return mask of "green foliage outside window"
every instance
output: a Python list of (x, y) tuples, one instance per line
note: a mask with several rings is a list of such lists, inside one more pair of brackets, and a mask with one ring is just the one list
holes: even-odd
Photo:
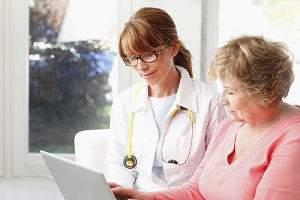
[(60, 43), (56, 41), (59, 30), (59, 25), (51, 20), (51, 16), (57, 16), (53, 8), (43, 1), (39, 1), (42, 2), (30, 8), (29, 72), (29, 128), (29, 152), (37, 152), (41, 149), (57, 153), (74, 153), (74, 137), (77, 132), (88, 129), (94, 129), (109, 128), (109, 120), (111, 105), (111, 100), (110, 96), (112, 89), (109, 83), (109, 75), (112, 69), (113, 63), (116, 53), (109, 50), (105, 42), (107, 41), (97, 40), (81, 41), (65, 43)]

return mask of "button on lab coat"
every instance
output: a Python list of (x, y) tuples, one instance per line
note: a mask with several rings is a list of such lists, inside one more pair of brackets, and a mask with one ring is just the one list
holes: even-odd
[[(162, 190), (179, 186), (190, 179), (203, 157), (210, 140), (216, 129), (217, 124), (222, 120), (227, 117), (227, 112), (224, 106), (219, 104), (219, 93), (201, 81), (190, 78), (188, 72), (182, 67), (176, 66), (181, 75), (179, 86), (176, 97), (162, 125), (162, 133), (165, 137), (164, 144), (162, 148), (162, 156), (165, 161), (172, 159), (177, 161), (179, 164), (184, 162), (188, 158), (187, 162), (183, 165), (178, 165), (163, 162), (163, 166), (165, 177), (165, 181), (162, 180), (152, 172), (153, 163), (159, 138), (159, 134), (148, 97), (148, 88), (145, 82), (135, 98), (136, 92), (141, 83), (137, 83), (128, 89), (120, 93), (115, 99), (112, 107), (110, 124), (111, 134), (109, 139), (106, 162), (107, 166), (106, 178), (110, 182), (115, 182), (124, 186), (134, 187), (135, 189), (147, 191), (155, 191)], [(124, 167), (123, 162), (124, 157), (128, 155), (127, 148), (127, 139), (130, 113), (134, 113), (132, 139), (132, 153), (137, 159), (137, 166), (131, 170)], [(187, 111), (180, 111), (173, 117), (166, 135), (166, 130), (169, 122), (171, 114), (179, 105), (189, 109), (193, 112), (194, 118), (193, 129)]]

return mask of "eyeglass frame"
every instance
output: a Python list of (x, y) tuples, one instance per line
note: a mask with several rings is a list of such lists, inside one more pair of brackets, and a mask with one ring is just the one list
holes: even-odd
[[(159, 48), (154, 51), (146, 53), (140, 56), (134, 57), (123, 57), (122, 59), (125, 64), (126, 65), (130, 67), (132, 67), (138, 64), (138, 59), (139, 59), (146, 63), (151, 63), (155, 61), (156, 60), (157, 60), (159, 54), (160, 54), (162, 47)], [(142, 57), (146, 55), (150, 55), (148, 54), (153, 54), (155, 55), (155, 59), (149, 62), (145, 61)], [(132, 59), (130, 60), (136, 59), (136, 64), (132, 65), (128, 65), (125, 60), (127, 59)]]

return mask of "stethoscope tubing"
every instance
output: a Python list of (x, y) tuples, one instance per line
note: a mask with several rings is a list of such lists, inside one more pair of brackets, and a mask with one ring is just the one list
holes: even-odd
[[(129, 119), (129, 124), (127, 138), (127, 156), (123, 159), (123, 163), (126, 168), (131, 169), (135, 167), (137, 163), (137, 159), (133, 156), (132, 155), (132, 141), (133, 123), (133, 119), (135, 114), (134, 112), (130, 114)], [(139, 86), (135, 94), (133, 101), (135, 100), (143, 84), (143, 81)]]
[[(123, 163), (126, 168), (131, 169), (135, 167), (137, 163), (137, 159), (133, 156), (132, 155), (132, 143), (133, 124), (133, 119), (135, 114), (134, 112), (130, 114), (129, 119), (129, 124), (127, 138), (127, 156), (124, 158)], [(172, 119), (178, 111), (187, 111), (189, 115), (191, 123), (192, 123), (192, 137), (193, 135), (193, 128), (194, 116), (191, 110), (188, 109), (182, 106), (178, 106), (171, 114), (170, 119), (167, 130), (169, 129), (170, 121), (171, 123)], [(133, 101), (135, 100), (143, 84), (143, 81), (138, 88), (135, 94)], [(192, 146), (192, 140), (191, 143), (189, 153), (184, 163), (178, 165), (182, 165), (185, 164), (190, 154)], [(173, 161), (171, 163), (177, 164), (179, 163), (175, 160), (171, 160)], [(164, 144), (165, 137), (165, 136), (167, 133), (167, 131), (164, 135), (163, 142)], [(169, 161), (165, 161), (162, 155), (162, 158), (164, 162), (166, 162), (170, 163)], [(161, 153), (162, 154), (162, 150)]]

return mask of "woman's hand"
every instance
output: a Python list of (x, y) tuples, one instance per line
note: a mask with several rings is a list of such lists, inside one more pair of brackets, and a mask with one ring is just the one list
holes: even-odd
[(113, 182), (108, 182), (108, 184), (110, 187), (111, 188), (121, 187), (121, 185), (119, 185)]
[(123, 187), (115, 183), (109, 183), (109, 185), (114, 195), (117, 200), (155, 200), (155, 198), (151, 193), (143, 192), (135, 190), (132, 188), (127, 187)]

